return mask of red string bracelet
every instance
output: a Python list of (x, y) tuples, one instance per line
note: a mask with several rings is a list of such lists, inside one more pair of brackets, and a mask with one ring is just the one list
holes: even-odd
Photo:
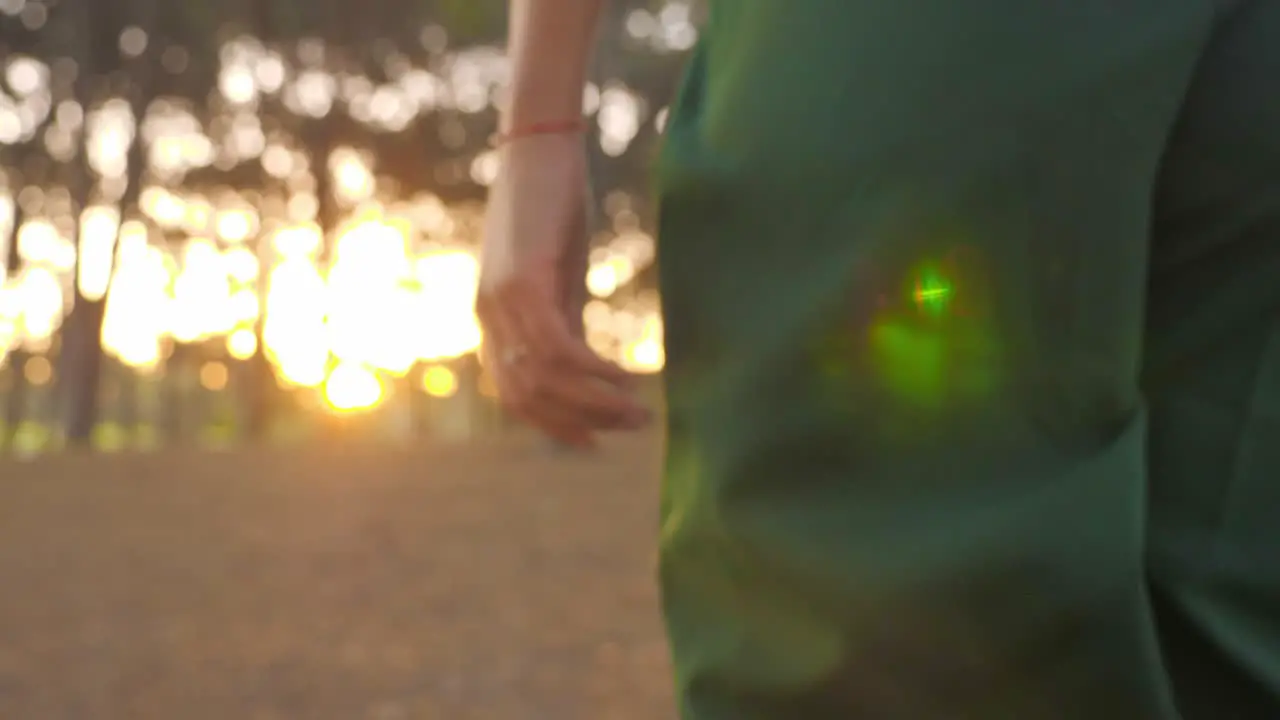
[(552, 135), (571, 134), (584, 132), (587, 126), (586, 121), (582, 119), (550, 121), (517, 126), (505, 132), (495, 134), (493, 141), (494, 146), (500, 146), (522, 138), (545, 135)]

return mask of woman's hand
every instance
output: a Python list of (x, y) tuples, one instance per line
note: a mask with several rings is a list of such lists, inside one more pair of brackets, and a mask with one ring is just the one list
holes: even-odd
[(649, 414), (631, 395), (632, 375), (595, 354), (585, 342), (582, 324), (588, 245), (586, 230), (587, 182), (585, 149), (579, 134), (526, 136), (503, 146), (501, 171), (491, 190), (485, 218), (482, 270), (477, 312), (485, 332), (483, 352), (486, 364), (496, 381), (501, 402), (508, 411), (560, 441), (577, 446), (590, 446), (599, 430), (636, 429), (648, 422)]

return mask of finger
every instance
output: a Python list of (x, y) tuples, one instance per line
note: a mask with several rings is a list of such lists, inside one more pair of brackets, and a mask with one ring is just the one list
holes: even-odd
[(584, 424), (577, 418), (552, 405), (538, 405), (529, 413), (528, 422), (546, 435), (562, 443), (576, 447), (587, 448), (594, 446), (596, 442), (595, 432)]
[(547, 423), (592, 431), (640, 429), (651, 421), (651, 413), (628, 394), (597, 378), (558, 371), (556, 366), (540, 365), (531, 357), (505, 367), (497, 376), (499, 380), (499, 396), (513, 413), (529, 422), (541, 425)]
[(573, 333), (559, 305), (554, 299), (524, 283), (509, 285), (507, 299), (502, 305), (518, 310), (511, 317), (512, 323), (519, 323), (518, 332), (527, 341), (530, 351), (544, 361), (565, 365), (581, 373), (591, 375), (618, 384), (630, 384), (635, 378), (625, 370), (599, 356), (580, 338)]
[(585, 424), (596, 429), (621, 429), (642, 427), (650, 420), (650, 412), (630, 394), (621, 390), (617, 386), (598, 378), (573, 372), (558, 371), (553, 367), (545, 367), (538, 373), (536, 369), (531, 373), (535, 396), (539, 402), (555, 406), (573, 414)]
[[(619, 378), (629, 382), (631, 375), (600, 358), (561, 324), (557, 327), (527, 321), (531, 314), (536, 318), (539, 311), (552, 322), (563, 319), (562, 313), (546, 310), (545, 295), (527, 293), (514, 285), (477, 300), (477, 312), (489, 333), (489, 358), (494, 361), (493, 373), (503, 405), (514, 416), (558, 438), (577, 443), (585, 442), (584, 434), (595, 430), (636, 429), (648, 423), (651, 413), (620, 389)], [(579, 346), (598, 367), (565, 362), (565, 347)], [(513, 362), (501, 357), (503, 348), (526, 347), (528, 355)], [(547, 341), (560, 330), (559, 343)]]
[(532, 351), (535, 349), (521, 329), (522, 324), (516, 316), (517, 312), (513, 308), (514, 303), (512, 299), (515, 294), (510, 288), (514, 281), (492, 290), (483, 291), (476, 296), (475, 312), (484, 333), (485, 344), (490, 350), (491, 359), (498, 363), (502, 362), (503, 351), (517, 349)]
[(598, 433), (639, 429), (649, 422), (650, 413), (642, 410), (638, 413), (620, 413), (609, 411), (592, 411), (563, 404), (546, 395), (534, 395), (521, 409), (522, 418), (551, 436), (578, 445), (588, 446), (594, 444)]
[(475, 312), (483, 330), (481, 353), (494, 379), (500, 402), (521, 402), (521, 397), (530, 393), (530, 386), (513, 373), (514, 367), (504, 356), (508, 350), (524, 347), (523, 341), (518, 335), (518, 326), (494, 295), (483, 293), (477, 296)]
[(524, 423), (561, 442), (578, 447), (585, 447), (593, 444), (592, 429), (582, 416), (553, 402), (549, 402), (530, 390), (520, 373), (505, 373), (508, 390), (504, 395), (500, 389), (500, 397), (503, 408)]
[(512, 361), (502, 357), (503, 348), (516, 346), (509, 340), (498, 340), (487, 346), (492, 376), (498, 392), (499, 403), (506, 412), (523, 423), (538, 429), (559, 441), (577, 446), (582, 446), (590, 443), (589, 423), (577, 412), (556, 401), (545, 392), (548, 382), (544, 377), (546, 373), (537, 371), (530, 363), (531, 358), (527, 357)]
[(591, 443), (593, 435), (599, 432), (640, 429), (651, 422), (651, 412), (637, 403), (629, 396), (607, 382), (587, 376), (557, 373), (554, 367), (535, 366), (531, 357), (510, 365), (498, 376), (499, 394), (505, 408), (514, 416), (556, 438), (576, 444)]
[(575, 416), (564, 415), (552, 406), (545, 406), (532, 413), (526, 421), (544, 434), (562, 443), (576, 447), (587, 448), (594, 447), (598, 441), (599, 433), (612, 431), (633, 429), (612, 420), (597, 419), (584, 424)]

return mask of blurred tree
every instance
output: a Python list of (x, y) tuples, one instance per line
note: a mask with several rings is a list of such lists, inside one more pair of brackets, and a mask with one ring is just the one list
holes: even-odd
[[(140, 223), (145, 231), (149, 224), (139, 205), (146, 175), (147, 157), (142, 125), (150, 99), (150, 80), (156, 44), (148, 34), (158, 28), (157, 0), (82, 0), (79, 7), (85, 41), (76, 84), (76, 97), (82, 108), (92, 108), (102, 95), (125, 98), (134, 127), (125, 153), (126, 167), (116, 200), (118, 224), (106, 257), (112, 265), (121, 232), (129, 223)], [(86, 274), (78, 262), (72, 309), (63, 334), (63, 400), (66, 404), (65, 439), (70, 447), (89, 447), (97, 420), (103, 362), (102, 335), (111, 267), (98, 271), (106, 273), (108, 285), (100, 289), (87, 287)], [(88, 134), (86, 130), (69, 175), (74, 212), (84, 214), (96, 192), (105, 201), (111, 199), (104, 182), (95, 189), (89, 159)], [(77, 223), (76, 238), (84, 230), (84, 222)]]
[[(21, 263), (18, 235), (26, 216), (24, 198), (21, 189), (28, 183), (34, 184), (42, 180), (38, 176), (45, 169), (40, 162), (41, 156), (37, 151), (39, 132), (5, 146), (0, 154), (4, 169), (6, 186), (12, 198), (12, 213), (5, 243), (4, 270), (0, 277), (0, 285), (16, 280)], [(4, 405), (4, 437), (0, 437), (0, 448), (11, 448), (27, 408), (27, 385), (24, 375), (27, 359), (26, 349), (20, 346), (12, 348), (5, 358), (9, 367), (8, 391)], [(0, 23), (0, 56), (14, 58), (36, 51), (35, 38), (20, 22)], [(6, 98), (20, 95), (8, 84), (7, 73), (0, 73), (0, 90)]]
[[(144, 190), (151, 185), (213, 198), (232, 189), (245, 198), (278, 199), (302, 192), (316, 198), (315, 219), (331, 239), (346, 212), (330, 163), (339, 149), (351, 148), (371, 159), (380, 191), (401, 198), (433, 194), (449, 205), (481, 202), (485, 193), (484, 174), (473, 164), (496, 126), (494, 107), (463, 107), (452, 96), (451, 83), (497, 57), (505, 29), (505, 0), (385, 0), (364, 4), (333, 0), (59, 0), (55, 2), (27, 2), (48, 12), (45, 18), (0, 21), (0, 48), (7, 64), (22, 56), (35, 57), (49, 69), (50, 107), (20, 139), (0, 146), (6, 184), (12, 196), (27, 198), (56, 189), (71, 200), (63, 225), (92, 205), (115, 205), (122, 227), (142, 228), (157, 245), (186, 239), (190, 231), (158, 225), (144, 210)], [(631, 197), (630, 208), (646, 216), (648, 161), (658, 145), (657, 114), (674, 88), (685, 45), (655, 38), (662, 24), (697, 11), (697, 6), (675, 0), (617, 0), (610, 5), (592, 75), (608, 101), (636, 102), (638, 124), (634, 138), (593, 155), (593, 175), (601, 197), (619, 190)], [(96, 423), (103, 366), (102, 332), (107, 300), (76, 282), (71, 312), (62, 327), (57, 375), (67, 442), (88, 445)], [(213, 145), (214, 161), (185, 171), (148, 172), (156, 156), (141, 129), (150, 113), (188, 111)], [(97, 110), (124, 102), (135, 121), (121, 177), (105, 177), (90, 168), (88, 127)], [(267, 346), (258, 323), (257, 352), (233, 385), (244, 391), (242, 423), (251, 437), (261, 436), (269, 424), (275, 383), (262, 351)], [(231, 122), (248, 117), (259, 126), (267, 144), (303, 151), (309, 180), (270, 174), (260, 154), (227, 152)], [(358, 96), (386, 87), (401, 87), (412, 72), (434, 92), (403, 125), (380, 126), (360, 112)], [(228, 70), (236, 46), (279, 59), (283, 82), (247, 97), (231, 98)], [(296, 83), (309, 73), (331, 79), (332, 102), (322, 111), (298, 106)], [(22, 259), (16, 239), (24, 220), (48, 211), (17, 202), (4, 258), (6, 275), (18, 273)], [(6, 403), (8, 418), (23, 413), (22, 352), (10, 353), (13, 386)], [(75, 130), (74, 152), (55, 151), (54, 127)], [(8, 98), (17, 94), (0, 71), (0, 91)], [(178, 351), (169, 361), (175, 370), (191, 353)], [(62, 233), (80, 242), (79, 222)], [(271, 226), (259, 223), (257, 242), (266, 240)], [(126, 382), (123, 402), (132, 402), (136, 391)]]

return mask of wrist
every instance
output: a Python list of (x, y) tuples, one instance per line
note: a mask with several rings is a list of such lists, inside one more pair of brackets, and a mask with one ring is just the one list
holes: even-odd
[(523, 123), (510, 123), (493, 137), (492, 141), (494, 145), (500, 147), (522, 140), (540, 137), (557, 136), (579, 138), (584, 134), (588, 127), (586, 119), (581, 117), (566, 117), (561, 119)]

